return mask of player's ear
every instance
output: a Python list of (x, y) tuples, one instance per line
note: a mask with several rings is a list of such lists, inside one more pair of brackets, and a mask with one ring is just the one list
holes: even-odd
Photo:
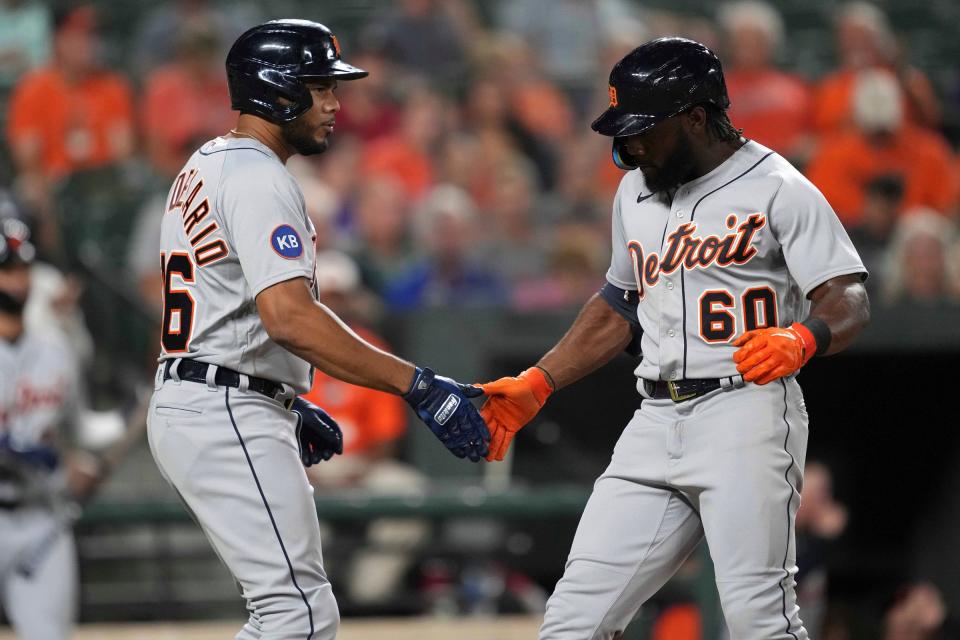
[(681, 121), (688, 133), (699, 135), (703, 133), (706, 129), (707, 117), (706, 109), (701, 105), (696, 105), (682, 114)]

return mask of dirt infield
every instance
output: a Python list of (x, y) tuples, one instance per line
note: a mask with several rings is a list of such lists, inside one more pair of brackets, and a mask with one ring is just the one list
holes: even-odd
[[(427, 618), (379, 619), (356, 621), (348, 620), (343, 622), (337, 640), (465, 640), (530, 640), (536, 637), (542, 617), (503, 617), (495, 619), (485, 618), (468, 618), (448, 620)], [(242, 625), (242, 621), (213, 623), (181, 624), (93, 625), (79, 628), (73, 636), (73, 640), (230, 640)], [(0, 640), (16, 640), (14, 635), (6, 628), (0, 631)]]

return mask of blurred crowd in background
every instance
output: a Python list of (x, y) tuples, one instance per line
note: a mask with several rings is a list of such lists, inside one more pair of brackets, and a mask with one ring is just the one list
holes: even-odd
[[(610, 254), (610, 206), (623, 173), (610, 162), (610, 140), (591, 132), (589, 123), (607, 104), (606, 78), (613, 63), (639, 44), (664, 34), (692, 37), (715, 49), (723, 61), (735, 127), (794, 162), (829, 199), (872, 273), (867, 283), (875, 310), (902, 305), (934, 309), (960, 304), (960, 126), (960, 74), (933, 77), (912, 62), (911, 51), (883, 10), (866, 2), (824, 5), (818, 29), (832, 45), (832, 68), (805, 70), (790, 27), (774, 5), (758, 1), (701, 4), (699, 12), (676, 12), (630, 0), (383, 0), (325, 16), (324, 3), (207, 1), (48, 3), (31, 0), (0, 0), (0, 216), (26, 220), (48, 270), (34, 284), (85, 362), (118, 346), (92, 341), (74, 312), (82, 293), (93, 299), (86, 310), (93, 335), (120, 335), (139, 318), (150, 337), (162, 313), (158, 236), (168, 185), (196, 147), (234, 127), (224, 71), (225, 51), (244, 29), (270, 18), (301, 17), (325, 22), (338, 35), (347, 61), (370, 71), (369, 79), (341, 83), (335, 133), (326, 154), (289, 161), (319, 235), (317, 278), (322, 300), (373, 343), (383, 343), (376, 331), (391, 314), (430, 308), (502, 308), (520, 312), (576, 309), (602, 285)], [(417, 490), (426, 478), (411, 467), (392, 461), (407, 417), (400, 400), (350, 387), (318, 373), (310, 396), (339, 418), (349, 455), (314, 472), (317, 484)], [(943, 623), (943, 604), (921, 583), (890, 600), (890, 639), (931, 637), (913, 631)], [(829, 495), (829, 470), (811, 471), (811, 492), (797, 523), (814, 541), (839, 536), (847, 516)], [(362, 579), (369, 564), (401, 574), (410, 560), (405, 552), (390, 558), (356, 557), (350, 589), (391, 584)], [(143, 355), (110, 360), (113, 378), (152, 371), (156, 340), (136, 344)], [(383, 521), (367, 535), (402, 536), (408, 549), (423, 544), (420, 524)], [(811, 616), (824, 596), (813, 561), (808, 584)], [(123, 303), (97, 307), (103, 290)], [(383, 596), (357, 592), (356, 600)], [(659, 637), (681, 638), (675, 629)]]
[[(716, 49), (724, 62), (734, 125), (799, 165), (833, 205), (867, 262), (874, 303), (939, 306), (960, 301), (960, 261), (956, 214), (960, 206), (960, 163), (944, 133), (944, 117), (960, 108), (942, 95), (954, 88), (934, 87), (877, 5), (853, 2), (824, 15), (823, 30), (833, 30), (835, 68), (810, 78), (777, 66), (790, 55), (788, 26), (773, 5), (751, 1), (719, 5), (714, 15), (682, 16), (625, 0), (532, 0), (486, 3), (463, 0), (395, 0), (358, 29), (340, 36), (347, 57), (372, 72), (367, 80), (342, 84), (333, 147), (324, 155), (289, 163), (301, 184), (332, 271), (359, 271), (359, 279), (339, 274), (364, 294), (365, 312), (400, 311), (436, 306), (501, 306), (520, 310), (575, 308), (601, 284), (609, 254), (608, 213), (621, 172), (610, 163), (607, 140), (589, 130), (589, 122), (604, 107), (606, 77), (613, 63), (640, 42), (665, 34), (690, 36)], [(0, 1), (0, 76), (7, 158), (0, 185), (34, 226), (42, 254), (68, 269), (105, 252), (154, 311), (159, 303), (156, 236), (168, 183), (196, 147), (234, 125), (223, 69), (224, 53), (239, 32), (270, 16), (254, 4), (177, 0), (142, 9), (138, 24), (125, 25), (120, 62), (113, 69), (102, 54), (119, 35), (102, 27), (110, 4), (51, 6), (27, 0)], [(96, 196), (106, 232), (88, 243), (76, 210), (82, 203), (57, 199), (92, 173), (123, 166), (139, 170), (133, 188)]]

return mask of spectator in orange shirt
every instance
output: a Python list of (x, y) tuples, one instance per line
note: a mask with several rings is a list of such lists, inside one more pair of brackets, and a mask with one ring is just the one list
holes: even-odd
[[(313, 386), (305, 398), (327, 410), (336, 419), (343, 432), (344, 442), (344, 456), (361, 456), (368, 465), (381, 459), (392, 457), (395, 453), (397, 440), (406, 430), (406, 414), (404, 406), (395, 402), (395, 396), (364, 387), (349, 385), (318, 370), (314, 374)], [(353, 330), (369, 343), (382, 349), (388, 348), (386, 344), (369, 330), (354, 326)], [(340, 479), (348, 483), (351, 478), (351, 474)]]
[(344, 133), (352, 135), (366, 143), (395, 133), (400, 121), (400, 109), (395, 103), (390, 92), (398, 71), (383, 54), (371, 52), (361, 52), (357, 54), (351, 53), (351, 59), (361, 68), (369, 71), (369, 75), (363, 83), (343, 83), (338, 87), (341, 109), (336, 116), (336, 127), (339, 139)]
[(194, 149), (204, 141), (225, 133), (234, 125), (236, 116), (231, 109), (228, 90), (222, 67), (221, 46), (215, 25), (195, 21), (177, 35), (177, 60), (150, 73), (146, 81), (142, 116), (147, 152), (153, 165), (165, 176), (175, 176)]
[(821, 135), (848, 128), (852, 125), (852, 96), (857, 73), (869, 69), (886, 69), (898, 79), (904, 92), (907, 118), (912, 124), (935, 129), (941, 122), (941, 108), (931, 84), (923, 72), (906, 64), (885, 15), (875, 5), (865, 2), (851, 2), (842, 8), (836, 22), (836, 44), (840, 61), (839, 70), (823, 79), (817, 89), (814, 102), (813, 120), (816, 131)]
[(77, 170), (100, 166), (125, 159), (133, 150), (133, 123), (131, 91), (126, 81), (119, 75), (102, 69), (96, 54), (101, 45), (96, 30), (94, 10), (90, 4), (55, 15), (54, 55), (51, 65), (22, 77), (11, 100), (7, 132), (16, 168), (28, 183), (27, 197), (42, 194), (50, 182)]
[(651, 632), (652, 640), (702, 640), (702, 615), (696, 605), (691, 603), (669, 605), (664, 612), (659, 616)]
[(820, 148), (807, 167), (807, 177), (820, 189), (836, 211), (844, 225), (850, 228), (860, 223), (864, 206), (864, 197), (867, 185), (879, 176), (897, 176), (903, 181), (904, 189), (901, 211), (919, 206), (928, 207), (942, 213), (949, 212), (955, 204), (957, 191), (952, 166), (952, 154), (945, 141), (937, 134), (904, 121), (904, 106), (900, 88), (895, 78), (886, 71), (870, 70), (857, 75), (853, 99), (853, 113), (856, 129), (824, 140)]
[[(373, 494), (418, 494), (426, 488), (426, 478), (420, 471), (396, 459), (398, 439), (406, 432), (407, 415), (404, 403), (397, 396), (350, 385), (315, 370), (313, 388), (305, 397), (328, 411), (340, 425), (344, 438), (344, 454), (306, 470), (311, 483), (321, 489), (355, 488)], [(416, 558), (415, 552), (429, 539), (429, 524), (415, 519), (380, 518), (369, 523), (366, 534), (367, 545), (343, 561), (345, 568), (345, 590), (352, 602), (368, 605), (381, 604), (394, 595), (402, 579)], [(359, 269), (347, 255), (334, 251), (324, 251), (317, 255), (316, 280), (321, 302), (332, 309), (366, 340), (375, 345), (385, 347), (381, 339), (360, 326), (371, 317), (370, 296), (361, 288)]]
[[(327, 410), (338, 423), (343, 433), (344, 458), (364, 459), (360, 466), (371, 465), (396, 453), (396, 441), (406, 431), (407, 417), (405, 406), (399, 397), (379, 391), (349, 384), (316, 370), (311, 391), (303, 397)], [(316, 281), (320, 301), (340, 316), (366, 341), (380, 348), (389, 348), (381, 338), (363, 326), (363, 317), (369, 315), (369, 293), (361, 289), (359, 269), (350, 257), (340, 251), (328, 250), (319, 253), (317, 258)], [(350, 478), (340, 478), (346, 483)]]
[(448, 114), (448, 105), (435, 93), (423, 84), (414, 88), (404, 102), (399, 130), (396, 134), (381, 138), (367, 146), (362, 163), (365, 175), (370, 176), (390, 175), (399, 180), (411, 201), (422, 197), (434, 183), (435, 170), (432, 159), (434, 147), (445, 128), (444, 124)]
[(773, 149), (790, 158), (805, 158), (809, 151), (809, 128), (810, 92), (804, 81), (794, 75), (776, 69), (773, 64), (774, 55), (783, 43), (784, 31), (782, 19), (775, 9), (765, 2), (749, 0), (723, 6), (719, 14), (720, 21), (725, 33), (725, 44), (728, 51), (724, 73), (731, 102), (730, 119), (743, 129), (745, 136)]

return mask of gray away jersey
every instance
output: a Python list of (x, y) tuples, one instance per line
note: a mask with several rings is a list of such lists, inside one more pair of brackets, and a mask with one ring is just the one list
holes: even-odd
[(60, 340), (27, 332), (14, 342), (0, 340), (0, 502), (34, 501), (48, 498), (59, 490), (54, 473), (57, 469), (62, 447), (77, 437), (77, 421), (81, 408), (77, 363), (71, 350)]
[(809, 314), (808, 293), (827, 280), (845, 274), (867, 273), (845, 230), (821, 193), (781, 156), (750, 140), (722, 164), (709, 173), (678, 188), (671, 203), (664, 194), (650, 195), (640, 169), (626, 173), (620, 185), (613, 205), (613, 257), (606, 279), (616, 287), (639, 292), (638, 318), (642, 328), (642, 361), (634, 373), (647, 380), (738, 376), (732, 356), (736, 348), (730, 343), (747, 330), (772, 326), (788, 326)]
[(298, 185), (276, 155), (259, 141), (247, 138), (215, 138), (192, 155), (171, 188), (164, 209), (161, 230), (161, 263), (164, 280), (164, 309), (160, 361), (179, 357), (192, 358), (272, 381), (290, 384), (301, 394), (310, 388), (309, 364), (270, 340), (256, 308), (255, 298), (265, 288), (301, 276), (313, 282), (316, 236)]

